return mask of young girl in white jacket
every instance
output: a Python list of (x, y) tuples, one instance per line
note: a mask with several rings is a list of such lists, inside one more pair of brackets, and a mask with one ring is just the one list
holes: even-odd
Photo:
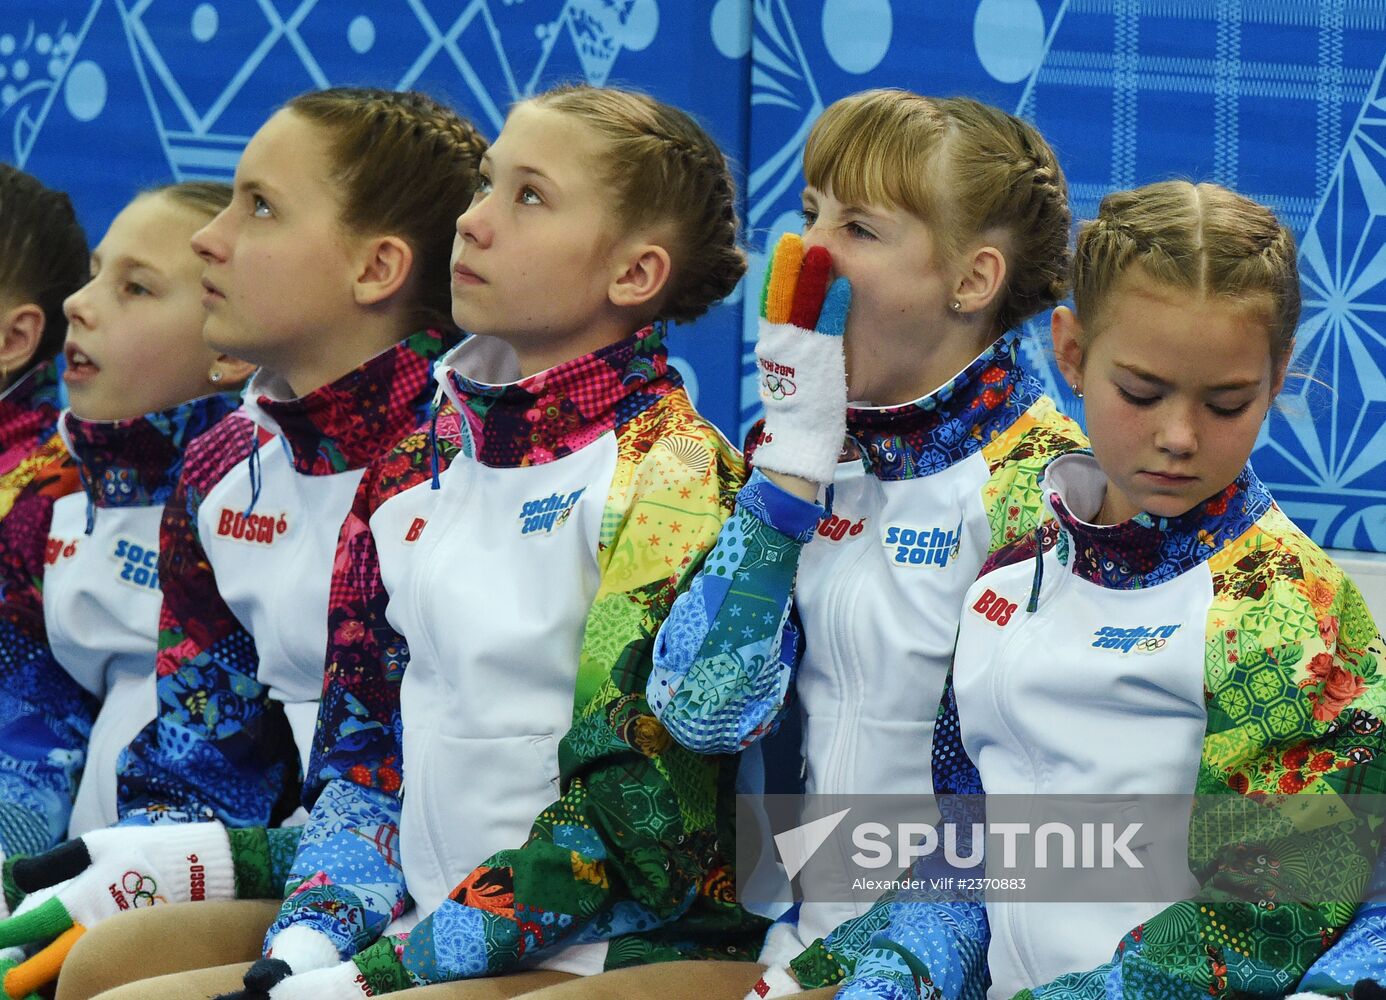
[(1247, 462), (1263, 421), (1285, 378), (1301, 301), (1293, 238), (1268, 209), (1217, 185), (1168, 182), (1110, 195), (1079, 237), (1074, 270), (1076, 311), (1057, 309), (1052, 326), (1060, 366), (1085, 401), (1093, 451), (1053, 460), (1040, 483), (1049, 518), (1038, 531), (992, 555), (968, 596), (932, 759), (936, 790), (997, 795), (1096, 795), (1123, 802), (1151, 826), (1153, 796), (1183, 796), (1188, 823), (1142, 846), (1178, 858), (1165, 903), (1001, 900), (943, 905), (895, 898), (867, 916), (871, 936), (846, 927), (794, 964), (854, 972), (845, 997), (982, 996), (1000, 997), (1283, 996), (1347, 923), (1367, 884), (1379, 821), (1386, 686), (1378, 630), (1352, 581), (1283, 514)]
[(43, 606), (50, 648), (64, 675), (100, 701), (86, 748), (85, 764), (67, 832), (73, 837), (116, 822), (116, 767), (118, 755), (155, 713), (154, 665), (158, 636), (160, 596), (158, 568), (160, 518), (181, 471), (184, 448), (239, 405), (238, 390), (253, 366), (207, 347), (203, 340), (202, 263), (189, 245), (191, 235), (230, 203), (229, 185), (188, 181), (141, 194), (117, 216), (92, 256), (92, 279), (64, 302), (68, 323), (65, 382), (70, 405), (59, 430), (81, 473), (84, 490), (55, 502), (43, 583)]
[[(600, 972), (642, 973), (676, 957), (753, 959), (766, 923), (736, 905), (732, 831), (735, 760), (693, 754), (670, 739), (646, 705), (644, 691), (658, 625), (715, 540), (745, 475), (737, 451), (694, 409), (664, 346), (663, 321), (694, 320), (732, 289), (744, 271), (730, 169), (711, 137), (686, 114), (648, 96), (615, 88), (557, 87), (516, 104), (482, 162), (478, 195), (457, 221), (451, 289), (456, 322), (476, 334), (438, 364), (439, 409), (367, 470), (341, 535), (329, 602), (327, 674), (309, 778), (312, 813), (292, 870), (296, 884), (267, 940), (267, 959), (247, 972), (242, 1000), (377, 996), (414, 987), (441, 998), (519, 996), (540, 987), (583, 998), (632, 995)], [(183, 997), (202, 983), (136, 984), (110, 996)], [(296, 963), (306, 941), (322, 942), (347, 961), (317, 970)], [(751, 962), (701, 962), (702, 968), (750, 967)]]
[[(769, 270), (758, 351), (766, 420), (746, 442), (753, 473), (712, 555), (661, 631), (648, 691), (651, 704), (677, 740), (706, 754), (746, 749), (747, 772), (787, 703), (803, 713), (803, 754), (809, 793), (929, 793), (928, 775), (899, 765), (928, 749), (965, 592), (991, 548), (1030, 531), (1039, 510), (1035, 481), (1046, 459), (1086, 443), (1076, 425), (1058, 412), (1019, 358), (1019, 323), (1062, 297), (1067, 277), (1069, 217), (1065, 180), (1050, 147), (1031, 126), (995, 108), (967, 99), (935, 99), (892, 89), (847, 96), (826, 109), (804, 148), (803, 235), (786, 237)], [(774, 981), (784, 963), (845, 919), (863, 912), (874, 899), (832, 901), (805, 885), (803, 906), (787, 912), (771, 931), (761, 957)], [(841, 282), (818, 311), (829, 275)]]
[[(45, 890), (0, 928), (5, 943), (39, 941), (66, 931), (42, 963), (51, 974), (81, 933), (113, 915), (159, 923), (160, 914), (136, 912), (157, 903), (226, 900), (229, 907), (198, 907), (170, 918), (185, 939), (207, 942), (225, 960), (254, 956), (275, 908), (244, 900), (279, 900), (299, 829), (285, 822), (295, 813), (322, 686), (328, 590), (338, 532), (367, 463), (426, 416), (432, 395), (431, 364), (461, 337), (451, 320), (445, 285), (452, 234), (450, 214), (471, 199), (484, 141), (465, 119), (422, 94), (346, 88), (300, 94), (253, 135), (240, 160), (230, 205), (191, 236), (206, 343), (258, 365), (243, 406), (189, 447), (160, 526), (158, 649), (155, 716), (121, 754), (116, 796), (121, 825), (91, 832), (46, 855), (15, 864), (15, 881), (25, 890)], [(98, 939), (90, 962), (79, 952), (63, 976), (65, 993), (200, 963), (188, 949), (157, 949), (125, 973), (101, 956)]]

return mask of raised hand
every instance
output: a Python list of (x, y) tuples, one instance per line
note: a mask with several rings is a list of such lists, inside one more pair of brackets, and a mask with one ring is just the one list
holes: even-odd
[[(295, 974), (291, 963), (275, 958), (264, 959), (252, 966), (245, 976), (243, 990), (222, 995), (215, 1000), (346, 1000), (357, 997), (373, 997), (408, 989), (413, 985), (400, 960), (400, 940), (384, 938), (355, 955), (351, 960)], [(276, 939), (275, 951), (279, 952), (281, 933)]]
[(850, 286), (844, 277), (829, 283), (832, 259), (824, 248), (814, 246), (805, 253), (801, 237), (788, 233), (780, 239), (766, 273), (756, 351), (759, 370), (759, 392), (765, 408), (765, 429), (753, 460), (758, 467), (820, 484), (831, 483), (845, 435), (847, 394), (843, 337), (851, 299)]

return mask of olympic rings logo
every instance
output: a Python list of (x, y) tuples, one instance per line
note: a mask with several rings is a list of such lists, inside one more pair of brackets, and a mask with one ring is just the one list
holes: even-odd
[(163, 896), (157, 894), (158, 884), (152, 877), (131, 869), (123, 875), (121, 884), (123, 889), (131, 898), (133, 907), (147, 907), (168, 902)]
[(1153, 653), (1164, 647), (1167, 643), (1168, 639), (1157, 637), (1150, 637), (1142, 640), (1135, 644), (1133, 648), (1136, 653)]
[(772, 400), (779, 401), (793, 395), (797, 391), (794, 381), (788, 377), (769, 372), (764, 372), (762, 383), (764, 390)]

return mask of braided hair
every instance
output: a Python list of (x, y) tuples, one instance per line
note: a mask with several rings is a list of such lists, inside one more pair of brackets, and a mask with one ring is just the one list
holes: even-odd
[(1074, 299), (1085, 333), (1090, 336), (1095, 321), (1120, 279), (1134, 267), (1156, 283), (1207, 296), (1252, 300), (1264, 308), (1269, 329), (1272, 363), (1281, 365), (1291, 349), (1302, 302), (1294, 237), (1269, 208), (1219, 185), (1176, 180), (1108, 194), (1101, 203), (1097, 218), (1081, 226), (1073, 265)]
[(994, 304), (997, 334), (1060, 302), (1067, 290), (1070, 218), (1066, 180), (1051, 148), (1033, 126), (997, 108), (966, 98), (931, 98), (894, 88), (863, 91), (833, 103), (815, 123), (804, 149), (804, 173), (807, 183), (848, 203), (900, 207), (928, 224), (945, 260), (957, 260), (968, 247), (981, 240), (998, 240), (1007, 262), (1006, 284)]
[(737, 242), (736, 188), (725, 156), (701, 126), (687, 113), (635, 91), (578, 85), (555, 88), (532, 98), (535, 104), (577, 116), (605, 141), (604, 178), (613, 190), (616, 215), (627, 231), (667, 225), (671, 230), (668, 248), (672, 263), (670, 278), (657, 303), (657, 318), (682, 323), (692, 321), (731, 292), (746, 270), (746, 255)]
[(480, 158), (489, 145), (472, 124), (425, 94), (365, 88), (336, 88), (302, 94), (285, 105), (329, 133), (329, 157), (335, 168), (333, 178), (341, 186), (342, 224), (356, 234), (395, 234), (406, 240), (415, 254), (414, 289), (418, 326), (452, 329), (449, 264), (457, 216), (469, 206), (477, 185)]
[(64, 299), (86, 283), (90, 275), (87, 239), (66, 193), (49, 189), (30, 174), (0, 162), (0, 301), (8, 300), (39, 305), (44, 314), (44, 327), (35, 353), (23, 370), (12, 374), (14, 379), (57, 354), (66, 338), (67, 322), (63, 309)]
[(975, 237), (995, 229), (1006, 234), (1009, 265), (1005, 291), (1000, 300), (998, 325), (1005, 330), (1058, 303), (1067, 292), (1070, 262), (1069, 239), (1071, 222), (1066, 181), (1052, 149), (1032, 125), (997, 108), (966, 98), (949, 98), (936, 102), (950, 126), (945, 141), (950, 191), (958, 210), (957, 231)]

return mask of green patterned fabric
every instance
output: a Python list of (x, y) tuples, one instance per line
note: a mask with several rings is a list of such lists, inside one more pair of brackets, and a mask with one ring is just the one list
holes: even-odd
[(234, 869), (236, 899), (283, 899), (287, 893), (286, 883), (295, 854), (302, 835), (302, 827), (286, 827), (269, 829), (255, 827), (228, 830)]

